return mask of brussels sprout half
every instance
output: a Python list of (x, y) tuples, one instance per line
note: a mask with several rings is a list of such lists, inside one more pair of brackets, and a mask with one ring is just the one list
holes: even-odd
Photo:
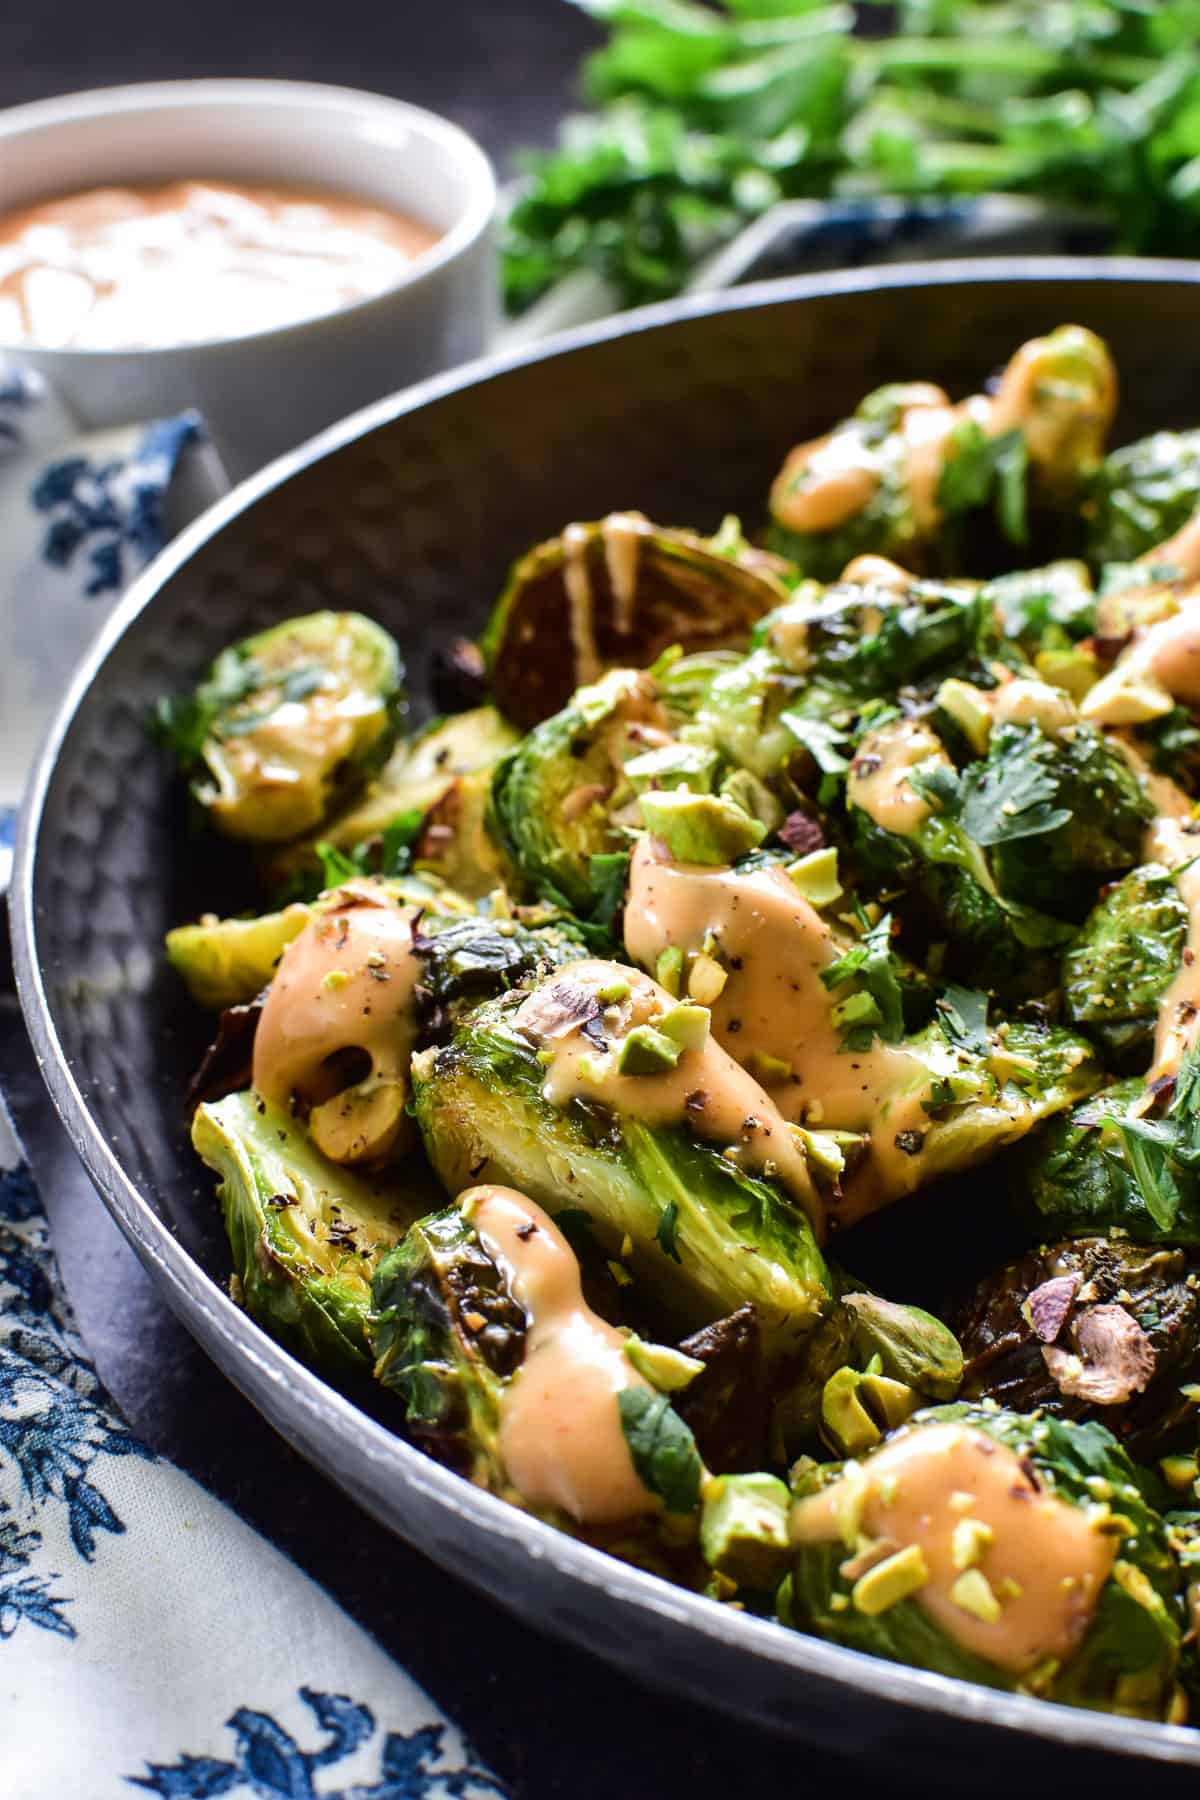
[(1092, 1417), (1108, 1427), (1139, 1462), (1156, 1458), (1182, 1442), (1194, 1448), (1200, 1414), (1186, 1389), (1200, 1359), (1200, 1258), (1179, 1248), (1149, 1247), (1118, 1239), (1088, 1238), (1042, 1246), (982, 1278), (951, 1312), (967, 1359), (962, 1395), (972, 1401), (991, 1399), (1014, 1410), (1077, 1419)]
[[(838, 1485), (841, 1536), (797, 1543), (792, 1570), (779, 1595), (783, 1621), (885, 1659), (999, 1688), (1034, 1693), (1061, 1703), (1146, 1718), (1164, 1719), (1176, 1706), (1175, 1678), (1181, 1635), (1179, 1572), (1162, 1518), (1145, 1502), (1133, 1464), (1108, 1431), (1094, 1423), (1074, 1424), (959, 1403), (925, 1410), (859, 1464), (813, 1466), (799, 1483), (800, 1507), (793, 1515), (793, 1542), (806, 1497)], [(1001, 1621), (1006, 1604), (1019, 1599), (996, 1574), (1008, 1545), (970, 1516), (970, 1493), (938, 1495), (929, 1529), (953, 1535), (955, 1616), (964, 1620), (963, 1642), (951, 1636), (920, 1598), (931, 1574), (918, 1544), (872, 1542), (861, 1523), (871, 1507), (874, 1457), (933, 1429), (956, 1425), (993, 1440), (1017, 1458), (1018, 1483), (1031, 1504), (1048, 1495), (1082, 1512), (1084, 1542), (1092, 1532), (1115, 1546), (1115, 1555), (1075, 1648), (1020, 1669), (966, 1646), (988, 1644), (988, 1633), (975, 1627)], [(1052, 1574), (1041, 1618), (1065, 1603)], [(885, 1489), (879, 1515), (886, 1519), (889, 1503)]]
[[(616, 1332), (582, 1301), (573, 1252), (536, 1206), (512, 1190), (476, 1188), (460, 1196), (459, 1203), (417, 1222), (381, 1263), (375, 1278), (371, 1331), (378, 1379), (404, 1401), (409, 1428), (431, 1450), (483, 1488), (636, 1561), (653, 1565), (694, 1536), (694, 1524), (683, 1517), (682, 1531), (663, 1516), (695, 1514), (703, 1470), (692, 1435), (665, 1393), (642, 1376), (641, 1366), (688, 1364), (687, 1357)], [(478, 1204), (490, 1198), (526, 1217), (517, 1237), (541, 1241), (555, 1271), (547, 1285), (522, 1286), (518, 1267), (477, 1226)], [(531, 1446), (524, 1423), (549, 1409), (560, 1424)], [(672, 1572), (689, 1580), (694, 1572), (678, 1565)]]
[(1085, 506), (1088, 517), (1087, 555), (1094, 566), (1134, 563), (1171, 538), (1200, 508), (1200, 430), (1182, 433), (1158, 432), (1109, 454), (1094, 477)]
[(476, 1181), (500, 1181), (518, 1188), (559, 1217), (583, 1215), (609, 1256), (624, 1254), (636, 1281), (687, 1326), (698, 1326), (753, 1302), (771, 1355), (794, 1344), (815, 1324), (830, 1298), (829, 1276), (806, 1217), (774, 1184), (748, 1174), (686, 1128), (658, 1127), (585, 1101), (557, 1107), (544, 1098), (545, 1066), (512, 1021), (518, 995), (481, 1006), (461, 1024), (449, 1048), (413, 1059), (414, 1102), (418, 1126), (434, 1167), (450, 1192)]
[(379, 625), (357, 613), (320, 612), (291, 620), (246, 639), (222, 652), (190, 698), (160, 702), (156, 718), (159, 735), (176, 753), (196, 798), (214, 825), (227, 836), (259, 842), (279, 842), (312, 830), (389, 755), (403, 703), (402, 667), (395, 641)]
[(775, 560), (735, 540), (730, 554), (692, 533), (655, 526), (639, 514), (614, 514), (599, 522), (569, 526), (560, 536), (533, 549), (514, 566), (481, 641), (492, 692), (503, 713), (526, 730), (564, 708), (577, 686), (594, 682), (607, 666), (647, 666), (673, 645), (696, 651), (744, 643), (754, 621), (786, 595)]
[(1139, 1156), (1139, 1133), (1148, 1093), (1141, 1078), (1120, 1080), (1041, 1127), (1007, 1162), (1007, 1189), (1015, 1216), (1040, 1243), (1066, 1238), (1126, 1237), (1137, 1243), (1200, 1246), (1200, 1181), (1197, 1170), (1171, 1162), (1165, 1171), (1158, 1155)]
[(474, 1227), (456, 1207), (448, 1207), (414, 1223), (401, 1242), (387, 1252), (374, 1273), (371, 1330), (376, 1378), (403, 1399), (409, 1428), (438, 1455), (481, 1485), (514, 1498), (499, 1450), (500, 1408), (504, 1385), (524, 1359), (527, 1321), (525, 1311), (510, 1293), (503, 1269), (487, 1254)]
[(269, 886), (281, 888), (320, 866), (320, 845), (326, 844), (388, 875), (396, 871), (386, 866), (388, 851), (394, 840), (412, 863), (425, 867), (473, 898), (503, 883), (505, 871), (498, 849), (484, 833), (483, 818), (493, 768), (517, 744), (519, 734), (489, 705), (435, 721), (401, 740), (362, 794), (308, 838), (264, 854), (260, 864)]
[(1111, 1068), (1122, 1070), (1147, 1067), (1151, 1059), (1160, 1002), (1180, 965), (1188, 933), (1188, 910), (1170, 870), (1153, 862), (1134, 869), (1101, 898), (1064, 956), (1061, 968), (1065, 1016), (1097, 1042)]
[(396, 1183), (369, 1182), (322, 1157), (290, 1115), (248, 1092), (198, 1107), (191, 1130), (195, 1152), (219, 1177), (218, 1193), (232, 1253), (238, 1297), (255, 1320), (297, 1355), (332, 1373), (366, 1373), (372, 1358), (366, 1334), (372, 1275), (386, 1251), (398, 1241), (410, 1216), (426, 1202), (424, 1194), (406, 1195)]
[(591, 687), (580, 689), (566, 708), (537, 726), (497, 768), (492, 789), (492, 820), (498, 836), (531, 891), (562, 905), (587, 918), (595, 915), (611, 885), (612, 860), (627, 851), (628, 837), (613, 820), (610, 801), (624, 778), (624, 758), (645, 730), (656, 743), (665, 736), (663, 718), (652, 677), (635, 671), (615, 670)]

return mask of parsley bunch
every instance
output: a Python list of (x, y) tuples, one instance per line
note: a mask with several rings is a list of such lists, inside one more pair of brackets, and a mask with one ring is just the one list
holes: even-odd
[(1200, 255), (1200, 2), (1184, 0), (901, 0), (895, 9), (800, 0), (574, 0), (610, 31), (608, 41), (585, 65), (583, 88), (594, 110), (567, 120), (554, 151), (525, 153), (525, 187), (506, 224), (503, 281), (509, 308), (518, 313), (565, 274), (591, 269), (629, 305), (678, 293), (698, 261), (781, 198), (959, 197), (1006, 191), (1102, 209), (1119, 250), (1180, 256)]

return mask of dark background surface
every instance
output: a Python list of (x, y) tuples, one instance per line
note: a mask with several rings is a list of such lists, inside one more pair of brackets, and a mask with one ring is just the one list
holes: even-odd
[(516, 144), (551, 141), (557, 117), (571, 104), (577, 59), (600, 36), (589, 19), (565, 0), (373, 0), (102, 0), (3, 0), (0, 4), (0, 106), (86, 88), (146, 80), (232, 76), (314, 80), (387, 92), (447, 114), (477, 136), (502, 165)]
[[(21, 1035), (4, 955), (0, 952), (0, 1070), (42, 1182), (63, 1272), (87, 1342), (115, 1398), (137, 1431), (270, 1534), (396, 1655), (473, 1738), (480, 1753), (523, 1800), (722, 1800), (738, 1790), (858, 1793), (864, 1775), (795, 1746), (757, 1738), (723, 1721), (716, 1706), (687, 1707), (642, 1692), (605, 1667), (540, 1637), (446, 1576), (356, 1511), (288, 1449), (208, 1363), (164, 1306), (95, 1197), (54, 1120)], [(479, 137), (505, 170), (516, 144), (551, 140), (556, 118), (571, 103), (575, 63), (597, 34), (567, 0), (394, 0), (389, 6), (368, 0), (244, 0), (106, 0), (104, 5), (10, 0), (0, 7), (0, 106), (88, 87), (138, 80), (231, 75), (317, 79), (386, 91), (446, 112)], [(899, 1800), (918, 1792), (882, 1745), (863, 1745), (875, 1754), (871, 1782)], [(1023, 1793), (1044, 1792), (1032, 1761)]]

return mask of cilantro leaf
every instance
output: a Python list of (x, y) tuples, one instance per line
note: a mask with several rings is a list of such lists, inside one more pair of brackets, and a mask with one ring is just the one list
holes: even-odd
[(645, 1487), (662, 1499), (668, 1512), (685, 1513), (693, 1510), (698, 1501), (703, 1469), (692, 1432), (672, 1406), (667, 1396), (647, 1387), (631, 1386), (617, 1394), (622, 1429), (636, 1470)]
[(843, 1049), (860, 1053), (868, 1049), (876, 1036), (887, 1042), (897, 1042), (904, 1031), (902, 1000), (895, 957), (891, 948), (892, 916), (886, 913), (857, 943), (821, 972), (822, 983), (831, 990), (853, 983), (865, 1004), (842, 1003)]
[(1023, 546), (1029, 539), (1026, 498), (1029, 455), (1023, 432), (1017, 428), (992, 438), (975, 420), (966, 419), (954, 428), (947, 445), (947, 458), (938, 485), (938, 504), (948, 518), (992, 504), (1001, 530), (1010, 541)]
[(986, 847), (1050, 833), (1070, 822), (1072, 809), (1054, 805), (1060, 788), (1054, 765), (1055, 749), (1037, 727), (1003, 731), (995, 735), (988, 759), (970, 765), (962, 777), (961, 823), (968, 836), (980, 845)]
[(358, 855), (348, 855), (329, 842), (323, 840), (315, 848), (321, 867), (321, 891), (335, 887), (366, 872)]
[(1176, 1130), (1168, 1121), (1155, 1122), (1126, 1116), (1115, 1121), (1125, 1156), (1151, 1218), (1160, 1230), (1168, 1230), (1176, 1219), (1182, 1200), (1179, 1186), (1169, 1166), (1176, 1143)]
[(977, 1057), (988, 1057), (991, 1047), (987, 1028), (988, 996), (980, 990), (973, 990), (950, 983), (936, 1002), (936, 1009), (941, 1030), (951, 1046)]
[(822, 805), (829, 805), (836, 799), (840, 781), (849, 770), (850, 762), (842, 748), (848, 741), (845, 733), (823, 720), (804, 716), (793, 709), (780, 714), (780, 721), (810, 754), (822, 774), (817, 798)]
[(194, 694), (160, 697), (153, 709), (149, 723), (150, 734), (161, 744), (175, 754), (185, 770), (199, 761), (218, 715), (253, 695), (263, 683), (263, 671), (256, 660), (234, 647), (223, 652), (214, 662), (207, 678), (199, 685)]
[(908, 773), (908, 784), (940, 814), (952, 818), (956, 817), (961, 809), (962, 801), (961, 781), (958, 772), (947, 764), (932, 761), (914, 766)]

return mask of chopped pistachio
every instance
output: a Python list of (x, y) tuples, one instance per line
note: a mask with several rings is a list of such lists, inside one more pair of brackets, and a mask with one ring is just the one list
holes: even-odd
[(727, 973), (714, 958), (702, 952), (694, 961), (689, 975), (688, 990), (690, 998), (703, 1006), (712, 1006), (724, 990), (727, 980)]
[(985, 1522), (969, 1517), (958, 1521), (952, 1531), (951, 1552), (954, 1568), (959, 1571), (966, 1571), (976, 1566), (984, 1553), (994, 1540), (994, 1532)]
[(838, 853), (836, 847), (826, 846), (797, 859), (786, 866), (786, 872), (799, 891), (814, 907), (822, 908), (833, 904), (842, 897), (844, 891), (838, 878)]
[(963, 1513), (969, 1512), (970, 1508), (976, 1504), (976, 1496), (969, 1492), (962, 1490), (953, 1490), (948, 1498), (948, 1505), (952, 1511)]
[(976, 755), (983, 756), (987, 752), (992, 726), (992, 715), (988, 695), (973, 684), (956, 678), (950, 678), (943, 681), (937, 691), (936, 704), (958, 725)]
[(634, 1247), (632, 1237), (627, 1231), (623, 1236), (619, 1254), (622, 1259), (627, 1260), (632, 1256)]
[(1007, 1575), (1002, 1577), (994, 1584), (996, 1593), (1002, 1600), (1020, 1598), (1024, 1591), (1022, 1585), (1012, 1577)]
[(1112, 1575), (1127, 1595), (1144, 1609), (1152, 1613), (1161, 1614), (1163, 1610), (1163, 1602), (1144, 1571), (1132, 1563), (1118, 1559), (1113, 1566)]
[(759, 1082), (765, 1086), (777, 1085), (791, 1079), (792, 1073), (791, 1065), (781, 1059), (754, 1048), (746, 1058), (746, 1066)]
[(1200, 1472), (1197, 1455), (1176, 1454), (1164, 1457), (1159, 1462), (1159, 1467), (1165, 1481), (1174, 1490), (1178, 1492), (1188, 1491)]
[(681, 1053), (680, 1046), (650, 1025), (640, 1025), (631, 1030), (621, 1045), (617, 1061), (618, 1073), (628, 1076), (645, 1076), (662, 1074), (674, 1068)]
[(893, 1504), (899, 1490), (899, 1478), (894, 1472), (887, 1472), (878, 1479), (877, 1486), (877, 1491), (880, 1503), (887, 1508)]
[(831, 1502), (834, 1518), (843, 1542), (850, 1549), (856, 1549), (861, 1531), (862, 1517), (869, 1491), (869, 1484), (864, 1471), (856, 1461), (845, 1464)]
[(674, 1393), (686, 1388), (705, 1367), (703, 1362), (671, 1347), (647, 1342), (632, 1333), (625, 1341), (625, 1354), (631, 1364), (654, 1388), (663, 1393)]
[(821, 1400), (821, 1434), (831, 1446), (842, 1455), (855, 1455), (880, 1442), (882, 1433), (859, 1397), (860, 1374), (852, 1368), (844, 1367), (836, 1372), (824, 1385)]
[(838, 1030), (858, 1025), (879, 1023), (882, 1017), (878, 1004), (872, 995), (863, 990), (851, 994), (831, 1008), (831, 1020)]
[(675, 1042), (682, 1051), (701, 1050), (707, 1042), (712, 1016), (707, 1008), (695, 1002), (680, 1002), (666, 1011), (657, 1021), (657, 1029)]
[(950, 1598), (957, 1607), (985, 1623), (996, 1623), (1001, 1615), (1001, 1606), (987, 1579), (978, 1568), (969, 1568), (957, 1577), (950, 1590)]
[(321, 986), (324, 991), (331, 992), (337, 992), (344, 988), (349, 983), (350, 977), (347, 971), (339, 969), (335, 969), (327, 972), (322, 978)]
[(583, 1053), (578, 1060), (579, 1073), (584, 1079), (600, 1086), (607, 1080), (612, 1066), (602, 1057), (589, 1053)]
[(1118, 664), (1088, 692), (1079, 707), (1083, 719), (1093, 724), (1114, 726), (1142, 724), (1171, 712), (1175, 701), (1167, 689), (1150, 674), (1139, 669), (1135, 663)]
[(607, 1262), (607, 1266), (618, 1286), (623, 1287), (632, 1285), (633, 1277), (621, 1262), (610, 1258)]
[(701, 1552), (709, 1565), (747, 1587), (764, 1590), (775, 1586), (785, 1571), (790, 1555), (788, 1520), (791, 1499), (782, 1480), (763, 1472), (708, 1478), (702, 1485), (700, 1531)]
[(731, 798), (673, 788), (643, 793), (639, 798), (640, 813), (647, 830), (665, 843), (677, 862), (714, 866), (727, 864), (759, 846), (766, 834), (766, 826)]
[(552, 1066), (555, 1060), (555, 1055), (554, 1051), (548, 1048), (541, 1048), (536, 1051), (536, 1060), (544, 1067), (548, 1067)]
[(850, 1601), (847, 1596), (839, 1592), (834, 1592), (830, 1598), (830, 1607), (833, 1612), (849, 1611)]
[(677, 946), (670, 946), (659, 955), (656, 965), (656, 979), (663, 988), (674, 997), (679, 995), (681, 988), (684, 957), (682, 949)]
[(910, 1386), (876, 1372), (866, 1372), (859, 1382), (859, 1393), (868, 1409), (886, 1430), (894, 1429), (911, 1416), (920, 1403), (919, 1397)]
[(710, 791), (719, 759), (716, 750), (704, 745), (675, 741), (640, 753), (625, 763), (623, 773), (639, 792), (647, 789), (686, 788), (693, 792)]
[(880, 1562), (856, 1582), (851, 1595), (852, 1603), (857, 1610), (869, 1616), (880, 1614), (926, 1585), (929, 1579), (929, 1570), (920, 1546), (913, 1543)]
[(630, 983), (623, 977), (614, 977), (594, 990), (596, 999), (602, 1006), (615, 1005), (627, 999), (630, 993)]

